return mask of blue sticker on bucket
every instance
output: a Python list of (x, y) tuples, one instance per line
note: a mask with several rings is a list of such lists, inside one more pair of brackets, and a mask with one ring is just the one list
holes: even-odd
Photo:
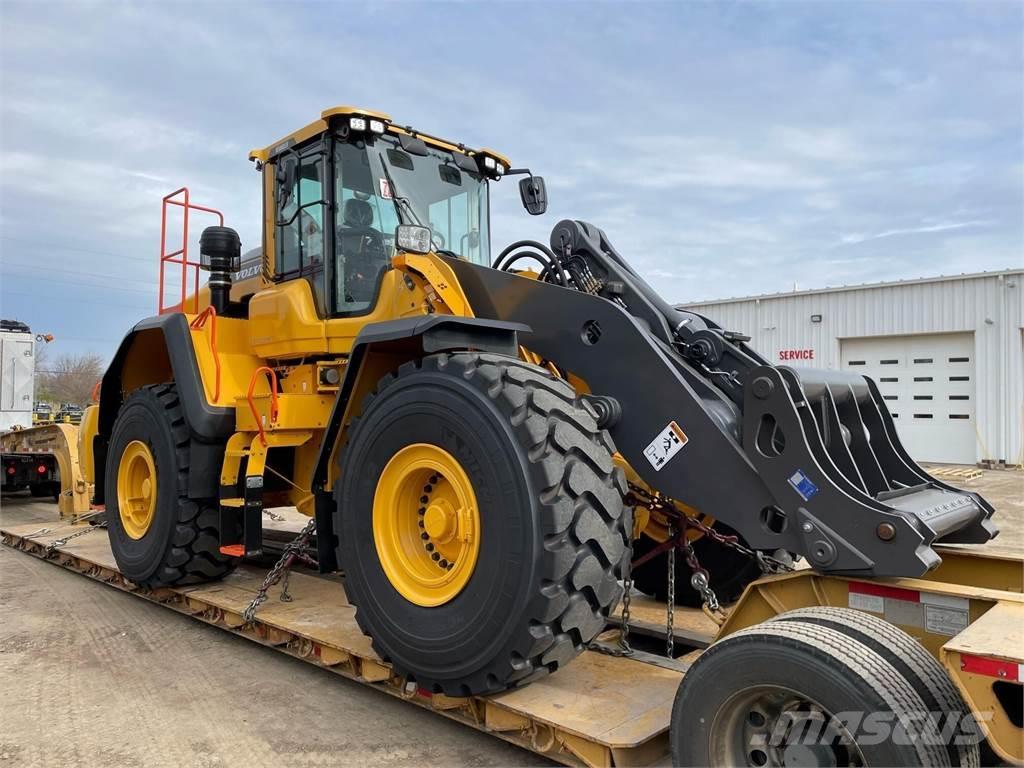
[(819, 489), (808, 477), (802, 470), (797, 470), (793, 475), (788, 478), (789, 483), (805, 502), (818, 493)]

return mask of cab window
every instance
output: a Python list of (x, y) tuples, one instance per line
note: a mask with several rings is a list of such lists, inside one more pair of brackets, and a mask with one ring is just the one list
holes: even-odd
[(276, 280), (306, 279), (310, 283), (319, 314), (324, 315), (324, 210), (326, 203), (324, 199), (324, 157), (318, 152), (306, 155), (290, 152), (280, 158), (277, 165)]

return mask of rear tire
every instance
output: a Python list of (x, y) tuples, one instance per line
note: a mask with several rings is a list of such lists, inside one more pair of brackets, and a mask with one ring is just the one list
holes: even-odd
[[(351, 424), (340, 461), (341, 475), (336, 489), (339, 560), (346, 574), (346, 590), (360, 626), (383, 658), (427, 690), (458, 696), (495, 692), (536, 679), (569, 663), (605, 626), (607, 617), (622, 594), (618, 580), (626, 556), (630, 518), (623, 503), (625, 479), (612, 462), (613, 446), (606, 432), (597, 428), (593, 413), (578, 402), (571, 387), (542, 369), (508, 356), (454, 352), (403, 365), (396, 374), (385, 376), (364, 403), (361, 416)], [(456, 596), (430, 606), (405, 598), (383, 566), (373, 528), (374, 502), (383, 469), (408, 446), (438, 447), (456, 460), (471, 483), (479, 511), (479, 551), (471, 575)]]
[[(830, 627), (796, 621), (772, 621), (749, 627), (714, 644), (699, 657), (683, 678), (675, 698), (670, 725), (670, 739), (674, 766), (780, 766), (785, 765), (950, 766), (949, 755), (942, 745), (919, 730), (919, 715), (927, 710), (912, 683), (873, 649)], [(807, 732), (799, 725), (801, 717), (812, 716), (816, 707), (825, 717), (818, 723), (841, 721), (854, 746), (837, 745), (829, 738), (814, 737), (828, 731), (811, 720)], [(797, 728), (785, 728), (788, 717), (796, 717)]]
[[(747, 585), (762, 576), (761, 568), (755, 559), (723, 545), (703, 535), (692, 543), (700, 565), (710, 574), (710, 586), (722, 604), (730, 604), (739, 599)], [(632, 571), (633, 584), (638, 590), (663, 602), (667, 600), (668, 553), (663, 552)], [(688, 607), (700, 607), (703, 602), (701, 595), (690, 584), (692, 573), (681, 550), (677, 550), (675, 558), (675, 604)], [(634, 561), (654, 548), (660, 543), (642, 534), (634, 542), (633, 557)], [(735, 531), (721, 522), (715, 522), (712, 527), (717, 531), (726, 535), (736, 535)]]
[[(145, 386), (131, 393), (120, 409), (111, 434), (105, 473), (107, 523), (111, 548), (119, 569), (124, 576), (135, 583), (151, 586), (187, 585), (220, 579), (234, 569), (237, 559), (224, 556), (219, 550), (219, 513), (216, 500), (196, 500), (188, 498), (190, 435), (174, 383)], [(136, 536), (129, 535), (120, 508), (118, 473), (128, 447), (133, 443), (147, 446), (155, 468), (156, 502), (148, 525), (132, 529)]]
[[(826, 607), (808, 607), (787, 612), (776, 617), (770, 621), (798, 621), (830, 627), (871, 648), (897, 669), (911, 684), (920, 696), (928, 711), (942, 717), (941, 728), (949, 715), (955, 716), (958, 728), (952, 737), (966, 737), (975, 743), (947, 745), (951, 765), (963, 768), (976, 768), (981, 765), (979, 746), (984, 737), (977, 732), (974, 721), (965, 719), (969, 711), (962, 697), (942, 665), (919, 643), (895, 625), (866, 613), (848, 608)], [(967, 732), (962, 731), (961, 727), (972, 728)]]

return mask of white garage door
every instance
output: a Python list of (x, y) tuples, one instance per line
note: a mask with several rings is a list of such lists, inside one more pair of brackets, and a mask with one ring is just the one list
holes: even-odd
[(975, 395), (975, 366), (973, 333), (848, 339), (841, 340), (842, 368), (874, 378), (894, 418), (901, 441), (911, 456), (919, 461), (972, 464), (976, 462)]

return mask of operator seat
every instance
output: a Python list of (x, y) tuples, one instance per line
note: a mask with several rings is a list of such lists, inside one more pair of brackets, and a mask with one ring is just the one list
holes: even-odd
[(387, 256), (381, 232), (372, 226), (374, 213), (371, 203), (355, 198), (344, 201), (342, 212), (342, 224), (337, 233), (337, 250), (343, 258), (342, 267), (344, 277), (342, 298), (346, 303), (359, 302), (364, 303), (373, 302), (379, 275), (387, 265)]

